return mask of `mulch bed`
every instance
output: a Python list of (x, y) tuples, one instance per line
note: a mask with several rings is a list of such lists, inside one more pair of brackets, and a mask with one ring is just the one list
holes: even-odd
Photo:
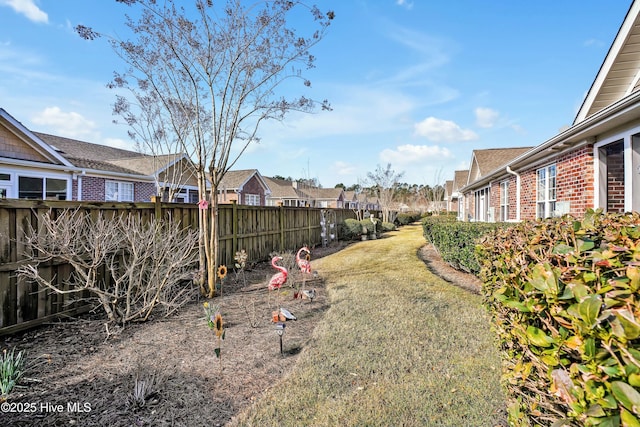
[[(225, 320), (226, 337), (221, 346), (222, 357), (218, 359), (215, 354), (216, 340), (204, 319), (203, 300), (196, 300), (171, 317), (153, 319), (145, 323), (133, 324), (115, 334), (112, 327), (108, 336), (103, 319), (96, 314), (51, 323), (21, 334), (0, 338), (0, 349), (13, 348), (26, 351), (28, 362), (25, 377), (3, 405), (0, 424), (11, 426), (222, 426), (263, 393), (277, 393), (274, 384), (292, 369), (301, 350), (309, 343), (314, 329), (328, 307), (324, 284), (320, 276), (305, 284), (316, 289), (318, 296), (313, 301), (293, 299), (293, 289), (287, 289), (278, 296), (268, 294), (265, 284), (274, 271), (268, 263), (261, 263), (247, 272), (247, 283), (226, 283), (222, 294), (209, 302), (220, 306)], [(419, 251), (427, 267), (446, 280), (475, 292), (480, 288), (476, 277), (455, 270), (442, 261), (428, 244)], [(280, 352), (280, 339), (271, 318), (272, 311), (281, 305), (297, 315), (297, 320), (287, 322), (283, 339), (283, 353)], [(334, 243), (329, 248), (314, 248), (311, 255), (315, 259), (343, 249), (346, 243)], [(136, 382), (141, 395), (135, 399)]]

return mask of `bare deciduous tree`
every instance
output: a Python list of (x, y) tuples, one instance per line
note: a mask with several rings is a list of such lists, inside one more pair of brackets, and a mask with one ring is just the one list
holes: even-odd
[[(146, 320), (156, 308), (162, 308), (167, 316), (192, 299), (190, 287), (186, 285), (197, 262), (197, 233), (193, 230), (184, 230), (174, 221), (157, 221), (153, 219), (145, 223), (138, 217), (131, 215), (122, 215), (106, 220), (101, 213), (94, 221), (88, 213), (76, 209), (64, 211), (54, 219), (50, 212), (40, 218), (40, 231), (31, 228), (24, 239), (29, 262), (16, 270), (19, 275), (59, 294), (77, 294), (86, 290), (100, 304), (111, 322), (121, 324), (136, 320)], [(73, 269), (71, 276), (60, 283), (41, 275), (37, 266), (53, 260), (68, 263)], [(107, 284), (100, 272), (105, 265), (112, 279)]]
[[(312, 84), (302, 74), (303, 70), (313, 68), (315, 59), (309, 50), (320, 41), (334, 16), (333, 12), (322, 13), (316, 6), (308, 6), (300, 0), (273, 0), (258, 2), (246, 7), (238, 0), (216, 2), (209, 0), (195, 0), (179, 7), (174, 0), (116, 0), (121, 3), (140, 6), (141, 14), (139, 20), (127, 19), (127, 25), (132, 31), (134, 40), (112, 40), (113, 48), (130, 68), (123, 73), (116, 73), (111, 87), (129, 89), (134, 99), (118, 98), (115, 111), (131, 125), (151, 117), (155, 120), (152, 135), (167, 133), (195, 163), (200, 198), (209, 207), (201, 212), (200, 255), (202, 278), (206, 277), (208, 290), (203, 289), (210, 297), (214, 294), (218, 251), (217, 190), (222, 179), (251, 143), (258, 141), (257, 132), (262, 121), (270, 119), (282, 120), (289, 111), (311, 112), (318, 107), (329, 109), (328, 101), (317, 102), (305, 96), (293, 97), (277, 96), (276, 90), (287, 81), (296, 80), (308, 87)], [(309, 22), (298, 24), (309, 32), (302, 34), (288, 26), (288, 17), (298, 10), (309, 10)], [(87, 27), (79, 26), (75, 28), (82, 37), (92, 39), (101, 35)]]
[(397, 190), (404, 172), (397, 173), (391, 168), (391, 164), (389, 163), (384, 170), (379, 164), (375, 171), (367, 173), (367, 178), (369, 182), (370, 190), (374, 196), (378, 197), (378, 199), (382, 212), (383, 217), (382, 222), (390, 222), (394, 219), (391, 216), (391, 212), (392, 204), (394, 200), (394, 196)]

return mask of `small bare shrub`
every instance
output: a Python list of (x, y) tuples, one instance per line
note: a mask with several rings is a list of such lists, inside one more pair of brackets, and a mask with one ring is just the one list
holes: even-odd
[(136, 372), (134, 382), (133, 391), (127, 396), (127, 406), (133, 410), (138, 410), (144, 407), (148, 404), (158, 404), (159, 398), (160, 390), (164, 382), (164, 378), (156, 372), (148, 373), (140, 372)]
[[(31, 229), (25, 237), (25, 244), (30, 262), (17, 270), (18, 274), (58, 294), (77, 294), (82, 291), (88, 290), (92, 299), (97, 300), (111, 322), (123, 325), (134, 320), (147, 320), (153, 312), (162, 311), (165, 317), (189, 301), (191, 288), (184, 283), (190, 283), (191, 273), (197, 260), (197, 232), (181, 228), (179, 224), (168, 220), (150, 220), (146, 222), (136, 216), (129, 214), (107, 219), (101, 214), (95, 219), (82, 210), (66, 210), (54, 218), (50, 212), (41, 217), (38, 231)], [(61, 283), (41, 276), (37, 265), (54, 260), (72, 265), (72, 275)], [(111, 280), (105, 281), (100, 272), (106, 267)]]

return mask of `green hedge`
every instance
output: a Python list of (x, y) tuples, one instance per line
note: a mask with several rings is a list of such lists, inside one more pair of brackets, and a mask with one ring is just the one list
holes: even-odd
[[(350, 240), (359, 239), (363, 232), (363, 230), (366, 230), (365, 234), (370, 235), (374, 232), (374, 225), (370, 219), (359, 220), (348, 218), (340, 226), (340, 235), (346, 240)], [(384, 231), (389, 231), (389, 223), (384, 223), (376, 218), (376, 224), (375, 229), (376, 233), (380, 233)], [(391, 224), (391, 230), (395, 229), (395, 225)]]
[(418, 212), (407, 212), (405, 213), (398, 213), (396, 217), (396, 221), (398, 225), (402, 225), (401, 226), (410, 224), (420, 220), (422, 215)]
[(509, 394), (509, 423), (514, 426), (640, 426), (640, 306), (638, 302), (640, 286), (640, 214), (604, 214), (599, 211), (588, 211), (581, 222), (570, 217), (520, 224), (512, 228), (500, 229), (485, 237), (477, 247), (478, 259), (482, 260), (483, 295), (500, 341), (503, 359), (503, 378)]
[(425, 217), (422, 221), (423, 229), (423, 233), (427, 241), (433, 244), (439, 253), (442, 259), (457, 269), (476, 274), (480, 273), (480, 264), (476, 258), (475, 249), (476, 241), (483, 236), (499, 227), (503, 227), (505, 223), (480, 223), (460, 222), (451, 216), (446, 215), (444, 216), (437, 216)]
[(381, 222), (380, 226), (379, 224), (380, 229), (379, 231), (385, 232), (392, 231), (396, 230), (396, 225), (390, 222)]

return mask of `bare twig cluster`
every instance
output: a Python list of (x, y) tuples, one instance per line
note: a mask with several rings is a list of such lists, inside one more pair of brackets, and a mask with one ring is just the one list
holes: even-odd
[[(101, 213), (94, 220), (87, 212), (77, 209), (64, 211), (55, 217), (49, 212), (41, 217), (38, 230), (31, 228), (25, 237), (25, 243), (29, 262), (18, 269), (18, 274), (58, 294), (75, 294), (87, 290), (93, 300), (97, 300), (111, 322), (123, 325), (133, 320), (147, 320), (152, 313), (160, 311), (168, 316), (191, 299), (190, 274), (197, 262), (197, 232), (181, 228), (178, 222), (152, 219), (146, 221), (132, 214), (122, 215), (107, 219)], [(74, 269), (69, 277), (59, 281), (54, 278), (42, 277), (38, 265), (50, 262), (68, 263)]]

